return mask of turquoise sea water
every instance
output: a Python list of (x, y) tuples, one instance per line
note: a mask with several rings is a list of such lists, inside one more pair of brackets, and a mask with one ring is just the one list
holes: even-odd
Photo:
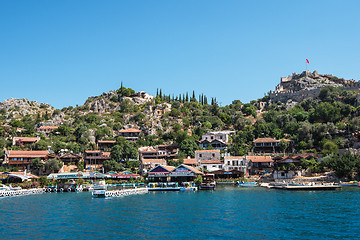
[(47, 193), (39, 195), (25, 196), (0, 199), (0, 232), (1, 238), (15, 239), (360, 239), (360, 188), (346, 188), (334, 191), (305, 191), (293, 192), (278, 190), (271, 190), (260, 188), (244, 188), (228, 186), (218, 187), (216, 191), (150, 193), (143, 195), (137, 195), (111, 199), (93, 199), (89, 193)]

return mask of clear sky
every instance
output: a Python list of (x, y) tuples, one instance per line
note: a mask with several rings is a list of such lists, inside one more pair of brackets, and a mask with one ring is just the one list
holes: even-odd
[(310, 59), (309, 70), (317, 70), (321, 74), (330, 73), (339, 77), (359, 80), (360, 66), (360, 1), (258, 1), (166, 0), (148, 0), (124, 1), (119, 0), (93, 1), (89, 0), (63, 1), (35, 0), (13, 1), (0, 0), (0, 100), (11, 98), (26, 98), (48, 103), (57, 108), (84, 103), (88, 96), (93, 96), (119, 88), (121, 82), (137, 91), (142, 90), (154, 95), (159, 87), (166, 93), (177, 94), (187, 92), (205, 93), (208, 97), (215, 97), (223, 105), (230, 104), (233, 100), (238, 99), (244, 102), (263, 97), (268, 90), (274, 90), (281, 77), (305, 70), (306, 66), (305, 59)]

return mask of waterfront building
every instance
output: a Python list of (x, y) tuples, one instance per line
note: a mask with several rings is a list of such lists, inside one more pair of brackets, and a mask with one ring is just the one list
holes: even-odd
[(224, 159), (224, 164), (223, 168), (225, 171), (238, 170), (246, 174), (247, 168), (247, 164), (246, 157), (244, 156), (225, 156)]
[(277, 140), (273, 138), (259, 138), (253, 141), (254, 152), (265, 153), (278, 153), (283, 152), (283, 151), (280, 146), (280, 142), (283, 140), (289, 143), (289, 145), (287, 149), (285, 150), (288, 152), (293, 152), (294, 148), (294, 144), (292, 140), (287, 139)]
[(274, 160), (272, 160), (270, 156), (246, 156), (246, 160), (248, 161), (249, 173), (252, 175), (256, 174), (260, 174), (271, 173), (273, 169), (274, 164)]
[(140, 170), (141, 174), (145, 174), (146, 173), (155, 167), (159, 165), (161, 165), (165, 166), (166, 164), (166, 160), (164, 159), (141, 159), (140, 164)]
[(111, 177), (110, 178), (122, 180), (128, 180), (140, 178), (141, 176), (138, 174), (131, 173), (130, 171), (123, 171), (119, 173), (113, 172), (109, 172), (105, 174)]
[(169, 166), (159, 165), (155, 167), (148, 172), (148, 178), (150, 182), (165, 182), (170, 181), (170, 177), (171, 171), (175, 169), (175, 167), (171, 166)]
[(199, 175), (204, 175), (204, 173), (193, 167), (183, 164), (180, 165), (171, 171), (170, 176), (171, 181), (174, 182), (187, 182), (194, 181), (195, 178)]
[(58, 156), (49, 153), (49, 151), (22, 151), (8, 150), (10, 151), (5, 151), (5, 159), (3, 163), (4, 165), (8, 165), (10, 167), (15, 167), (19, 169), (20, 170), (29, 170), (32, 165), (32, 161), (35, 159), (40, 159), (41, 162), (44, 163), (49, 159), (54, 158), (58, 158)]
[(118, 136), (124, 137), (126, 140), (131, 141), (137, 141), (140, 137), (141, 130), (133, 128), (127, 128), (129, 129), (124, 129), (119, 131), (118, 134)]
[(203, 171), (207, 171), (211, 172), (224, 169), (223, 168), (223, 162), (220, 160), (202, 160), (199, 165), (199, 168), (203, 170)]
[(85, 158), (84, 156), (85, 163), (85, 167), (89, 170), (102, 169), (103, 167), (103, 162), (111, 159), (111, 153), (109, 152), (103, 152), (99, 150), (88, 150), (86, 151), (85, 152)]
[(244, 172), (236, 169), (231, 169), (233, 170), (220, 170), (214, 171), (211, 173), (215, 175), (215, 179), (234, 179), (238, 178), (243, 177), (245, 176)]

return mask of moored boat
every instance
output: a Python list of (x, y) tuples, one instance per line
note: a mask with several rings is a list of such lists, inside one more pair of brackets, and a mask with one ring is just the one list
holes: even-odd
[(257, 182), (238, 182), (238, 185), (241, 187), (258, 187), (258, 186)]
[(343, 182), (340, 181), (339, 185), (344, 187), (353, 186), (359, 186), (359, 182), (357, 181)]

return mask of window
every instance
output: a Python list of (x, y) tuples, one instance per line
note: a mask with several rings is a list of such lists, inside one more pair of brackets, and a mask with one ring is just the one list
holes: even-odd
[(199, 154), (200, 159), (202, 156), (202, 154)]
[(203, 166), (203, 169), (206, 170), (207, 168), (207, 166)]
[(213, 152), (212, 157), (215, 157), (215, 154)]
[(227, 164), (230, 165), (230, 161), (228, 161)]

